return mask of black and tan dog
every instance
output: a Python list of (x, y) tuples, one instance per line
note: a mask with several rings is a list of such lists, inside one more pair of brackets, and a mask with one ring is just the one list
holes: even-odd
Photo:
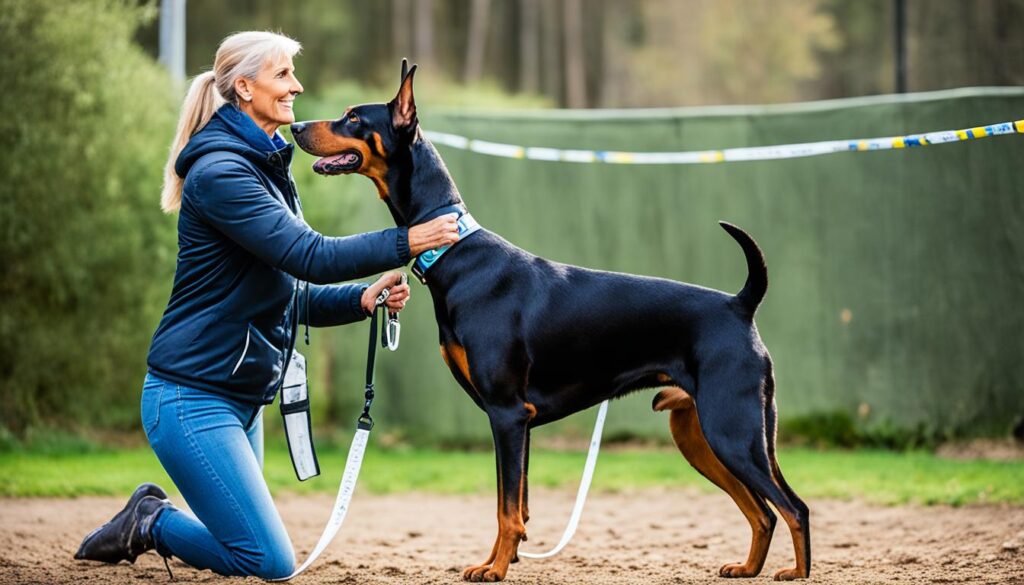
[[(530, 254), (483, 228), (468, 234), (438, 258), (417, 261), (432, 296), (439, 330), (441, 354), (459, 384), (489, 417), (495, 446), (498, 474), (498, 536), (485, 563), (465, 569), (463, 578), (470, 581), (503, 580), (521, 541), (526, 540), (528, 459), (530, 429), (637, 390), (660, 387), (652, 408), (670, 411), (670, 428), (676, 444), (691, 465), (733, 498), (751, 525), (753, 536), (747, 562), (722, 566), (721, 577), (752, 577), (761, 571), (777, 519), (765, 501), (780, 511), (793, 536), (797, 567), (776, 572), (775, 579), (807, 578), (810, 570), (809, 510), (784, 480), (775, 457), (776, 413), (772, 364), (752, 319), (767, 289), (767, 275), (762, 253), (752, 239), (736, 226), (721, 224), (744, 251), (749, 271), (746, 285), (735, 295), (668, 280), (597, 271), (552, 262)], [(400, 90), (392, 102), (351, 107), (338, 120), (295, 123), (291, 129), (300, 148), (321, 158), (313, 166), (320, 174), (360, 173), (370, 178), (399, 226), (414, 225), (444, 213), (460, 212), (462, 227), (475, 226), (440, 156), (419, 130), (413, 93), (414, 66), (408, 71), (404, 62)]]

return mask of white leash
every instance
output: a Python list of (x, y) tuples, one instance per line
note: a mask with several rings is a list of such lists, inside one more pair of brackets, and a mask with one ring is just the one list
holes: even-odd
[[(355, 489), (373, 421), (368, 413), (374, 397), (373, 376), (375, 360), (377, 313), (390, 294), (390, 289), (384, 289), (377, 298), (371, 319), (364, 409), (358, 420), (358, 426), (349, 450), (347, 460), (332, 513), (316, 546), (303, 563), (289, 576), (267, 580), (274, 582), (281, 582), (290, 580), (304, 572), (331, 543), (339, 531), (345, 519)], [(392, 313), (382, 329), (384, 347), (394, 351), (398, 348), (398, 337), (400, 330), (397, 313)], [(407, 281), (407, 276), (402, 274), (402, 285)]]
[(569, 543), (577, 528), (591, 483), (600, 446), (602, 434), (608, 407), (608, 401), (604, 400), (600, 405), (581, 481), (572, 513), (570, 519), (560, 540), (554, 548), (546, 552), (540, 553), (518, 552), (518, 557), (537, 559), (548, 558), (558, 553)]
[(346, 466), (331, 516), (316, 546), (305, 561), (291, 574), (285, 577), (268, 580), (276, 582), (281, 582), (290, 580), (302, 573), (311, 565), (330, 544), (339, 531), (345, 519), (356, 484), (369, 436), (369, 430), (359, 428), (356, 432), (349, 450)]

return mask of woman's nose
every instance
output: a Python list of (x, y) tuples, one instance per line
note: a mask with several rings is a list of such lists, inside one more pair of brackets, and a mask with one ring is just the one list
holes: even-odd
[(290, 125), (291, 134), (296, 135), (301, 134), (305, 130), (307, 123), (294, 123)]

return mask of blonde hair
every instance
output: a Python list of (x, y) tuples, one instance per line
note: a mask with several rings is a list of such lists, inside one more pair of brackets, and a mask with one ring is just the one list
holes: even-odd
[(217, 51), (212, 71), (204, 72), (193, 79), (183, 103), (175, 136), (172, 142), (169, 157), (164, 172), (164, 182), (161, 195), (161, 207), (165, 213), (174, 213), (180, 209), (183, 180), (175, 171), (175, 164), (179, 155), (192, 136), (208, 123), (217, 109), (226, 103), (237, 103), (238, 97), (235, 92), (235, 82), (238, 78), (255, 79), (264, 64), (285, 57), (294, 57), (301, 49), (300, 43), (282, 34), (258, 31), (250, 31), (232, 34), (222, 41)]

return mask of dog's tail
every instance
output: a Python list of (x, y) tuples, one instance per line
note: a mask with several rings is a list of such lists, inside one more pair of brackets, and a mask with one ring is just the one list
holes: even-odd
[(718, 223), (737, 241), (744, 251), (748, 268), (748, 276), (743, 289), (735, 296), (739, 303), (752, 316), (766, 293), (768, 282), (767, 269), (763, 253), (751, 236), (740, 228), (724, 221)]

